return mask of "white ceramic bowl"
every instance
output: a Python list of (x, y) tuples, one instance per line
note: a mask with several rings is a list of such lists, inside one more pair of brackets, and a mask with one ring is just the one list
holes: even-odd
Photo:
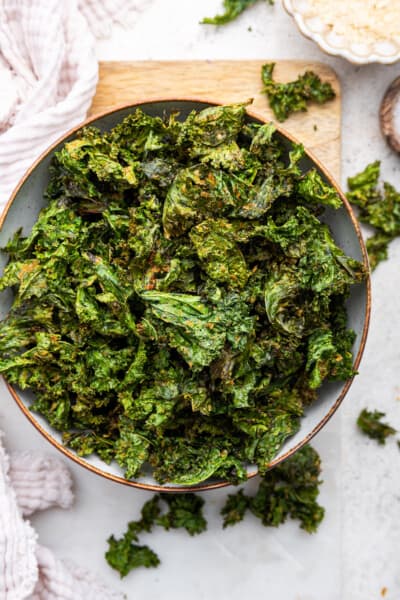
[(371, 42), (360, 44), (335, 34), (321, 19), (314, 16), (311, 17), (307, 9), (307, 0), (282, 0), (284, 8), (294, 19), (299, 29), (303, 35), (312, 40), (325, 52), (331, 55), (341, 56), (350, 62), (356, 64), (364, 64), (375, 63), (390, 64), (400, 60), (400, 43), (393, 40), (384, 40), (377, 42)]

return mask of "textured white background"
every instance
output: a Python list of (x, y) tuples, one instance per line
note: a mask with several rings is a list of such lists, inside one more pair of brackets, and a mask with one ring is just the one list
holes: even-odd
[[(112, 532), (119, 535), (128, 520), (137, 517), (140, 506), (150, 495), (110, 483), (73, 465), (76, 487), (76, 503), (72, 511), (53, 510), (34, 518), (42, 542), (57, 551), (58, 555), (76, 559), (128, 594), (128, 598), (174, 600), (238, 600), (244, 598), (283, 600), (372, 600), (381, 598), (381, 588), (387, 587), (386, 600), (400, 600), (400, 576), (398, 565), (400, 542), (400, 451), (393, 440), (382, 448), (356, 432), (355, 418), (363, 406), (385, 410), (388, 420), (400, 429), (400, 347), (397, 340), (400, 327), (400, 243), (391, 245), (389, 261), (381, 265), (373, 275), (373, 307), (370, 333), (360, 373), (338, 414), (314, 442), (324, 461), (321, 501), (327, 509), (327, 517), (316, 536), (308, 536), (292, 522), (277, 530), (263, 529), (253, 518), (230, 530), (221, 531), (218, 511), (226, 494), (225, 490), (207, 494), (208, 533), (192, 539), (182, 532), (158, 532), (148, 539), (163, 561), (160, 569), (137, 571), (121, 582), (104, 563), (105, 538)], [(379, 103), (386, 87), (398, 75), (399, 67), (370, 66), (356, 67), (325, 55), (311, 42), (304, 39), (278, 3), (273, 8), (262, 2), (246, 12), (237, 22), (219, 29), (197, 25), (202, 16), (215, 14), (221, 6), (219, 0), (141, 0), (142, 11), (126, 30), (114, 26), (110, 39), (98, 42), (98, 55), (101, 60), (227, 58), (291, 58), (319, 60), (329, 63), (341, 79), (343, 96), (342, 159), (343, 180), (377, 158), (383, 161), (383, 175), (400, 188), (399, 159), (382, 142), (378, 121)], [(3, 402), (0, 411), (0, 428), (6, 431), (8, 448), (50, 448), (18, 412), (2, 383)]]

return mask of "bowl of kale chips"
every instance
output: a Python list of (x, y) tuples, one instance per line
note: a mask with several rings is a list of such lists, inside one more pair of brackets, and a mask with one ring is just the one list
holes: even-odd
[(279, 463), (311, 439), (327, 422), (344, 397), (359, 366), (369, 321), (369, 278), (366, 251), (352, 209), (324, 168), (285, 132), (247, 112), (245, 105), (217, 106), (203, 101), (153, 101), (113, 110), (72, 131), (40, 158), (20, 183), (3, 214), (0, 233), (1, 257), (0, 370), (21, 410), (52, 444), (78, 463), (110, 479), (141, 488), (170, 490), (208, 489), (242, 481)]

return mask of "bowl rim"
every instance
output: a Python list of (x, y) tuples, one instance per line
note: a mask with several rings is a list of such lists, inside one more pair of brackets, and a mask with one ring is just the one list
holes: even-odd
[[(155, 484), (132, 480), (107, 472), (96, 466), (91, 464), (55, 439), (36, 419), (34, 415), (25, 404), (12, 384), (3, 376), (7, 387), (21, 411), (44, 438), (71, 460), (88, 470), (109, 480), (125, 485), (147, 491), (181, 493), (206, 491), (226, 487), (234, 484), (224, 480), (189, 486), (179, 486)], [(31, 165), (16, 185), (0, 216), (0, 230), (2, 229), (9, 211), (21, 188), (42, 160), (67, 138), (93, 122), (125, 109), (135, 109), (145, 104), (169, 102), (192, 102), (208, 104), (212, 106), (220, 106), (227, 103), (213, 99), (190, 97), (176, 97), (171, 95), (160, 97), (147, 97), (134, 102), (112, 106), (105, 110), (89, 117), (66, 132), (50, 145)], [(357, 372), (365, 347), (369, 328), (371, 309), (371, 281), (368, 255), (359, 224), (351, 206), (336, 180), (313, 153), (305, 147), (305, 153), (323, 174), (329, 183), (335, 188), (341, 199), (350, 219), (358, 240), (367, 274), (365, 282), (366, 288), (366, 295), (365, 316), (359, 349), (353, 363), (354, 370)], [(273, 468), (291, 456), (298, 450), (309, 442), (327, 423), (339, 407), (351, 386), (355, 376), (354, 374), (350, 379), (346, 380), (338, 396), (322, 419), (317, 424), (308, 435), (282, 455), (272, 460), (269, 464), (269, 469)], [(302, 143), (278, 124), (274, 122), (277, 132), (294, 144)], [(271, 122), (256, 111), (249, 110), (246, 106), (246, 115), (263, 123)], [(247, 479), (251, 479), (258, 474), (258, 470), (247, 474)]]
[(371, 52), (365, 55), (357, 54), (348, 47), (344, 46), (338, 47), (331, 46), (323, 34), (311, 31), (304, 19), (302, 12), (293, 6), (293, 0), (282, 0), (283, 7), (290, 16), (294, 18), (299, 30), (303, 36), (315, 42), (321, 50), (331, 56), (339, 56), (344, 58), (352, 64), (363, 65), (375, 63), (386, 64), (392, 64), (400, 60), (400, 50), (393, 54), (387, 55)]

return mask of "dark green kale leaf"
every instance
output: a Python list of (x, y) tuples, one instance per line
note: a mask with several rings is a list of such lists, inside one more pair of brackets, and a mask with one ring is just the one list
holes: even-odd
[(384, 445), (387, 437), (395, 434), (396, 430), (388, 424), (382, 422), (381, 419), (385, 417), (385, 413), (378, 411), (370, 411), (367, 409), (363, 409), (360, 413), (356, 423), (363, 433), (372, 439), (376, 439), (379, 444)]
[(361, 173), (348, 179), (349, 191), (346, 196), (351, 203), (359, 208), (358, 216), (360, 220), (374, 228), (375, 232), (366, 242), (371, 268), (375, 269), (380, 262), (388, 258), (388, 247), (390, 242), (400, 235), (400, 195), (391, 184), (384, 182), (382, 191), (378, 186), (380, 171), (380, 161), (375, 161), (367, 166)]
[(230, 208), (235, 206), (235, 200), (229, 188), (229, 179), (223, 171), (214, 169), (204, 165), (195, 165), (179, 171), (172, 185), (169, 189), (164, 205), (163, 214), (163, 223), (164, 233), (167, 238), (179, 236), (187, 232), (195, 224), (201, 221), (204, 216), (219, 216)]
[(121, 539), (116, 539), (112, 535), (108, 540), (109, 547), (105, 555), (105, 557), (109, 565), (120, 573), (121, 578), (125, 577), (130, 571), (139, 567), (145, 567), (147, 568), (156, 567), (161, 563), (158, 557), (147, 545), (139, 545), (131, 542), (130, 536), (125, 534)]
[(157, 521), (161, 511), (159, 504), (160, 499), (158, 494), (144, 504), (141, 510), (141, 520), (130, 522), (124, 535), (119, 540), (112, 536), (108, 539), (109, 548), (104, 556), (111, 567), (119, 572), (122, 578), (126, 576), (133, 569), (143, 566), (147, 568), (159, 566), (160, 562), (158, 556), (147, 546), (142, 546), (133, 542), (138, 542), (138, 534), (145, 532), (150, 532)]
[(381, 261), (388, 260), (388, 248), (390, 243), (393, 239), (392, 236), (381, 232), (377, 232), (366, 240), (366, 246), (368, 254), (370, 266), (373, 271)]
[(316, 531), (324, 516), (324, 509), (318, 504), (317, 499), (319, 494), (320, 458), (316, 451), (310, 446), (305, 446), (289, 458), (265, 474), (254, 496), (246, 496), (242, 490), (235, 494), (229, 495), (228, 499), (221, 512), (224, 517), (224, 527), (234, 524), (242, 520), (248, 508), (266, 526), (278, 526), (285, 522), (289, 517), (300, 521), (300, 527), (310, 533)]
[(278, 526), (289, 518), (300, 520), (300, 527), (310, 533), (315, 532), (324, 516), (324, 509), (318, 504), (317, 499), (319, 493), (320, 459), (316, 451), (311, 446), (305, 446), (293, 456), (276, 467), (264, 477), (257, 492), (250, 505), (251, 512), (260, 519), (265, 526)]
[(154, 495), (150, 500), (146, 501), (141, 510), (141, 519), (137, 521), (130, 522), (128, 526), (129, 533), (134, 536), (142, 532), (150, 532), (155, 524), (157, 523), (157, 520), (161, 512), (160, 503), (160, 498), (158, 495)]
[[(241, 103), (228, 106), (209, 107), (199, 112), (194, 111), (190, 113), (180, 130), (179, 142), (181, 146), (190, 152), (191, 157), (196, 158), (203, 158), (216, 148), (232, 148), (231, 144), (235, 144), (243, 124), (246, 112), (246, 104)], [(238, 152), (240, 152), (238, 146), (236, 146)]]
[(348, 178), (348, 183), (349, 191), (347, 195), (348, 200), (353, 204), (362, 208), (366, 208), (370, 203), (374, 203), (380, 200), (380, 196), (376, 188), (378, 184), (380, 173), (380, 161), (376, 161), (366, 166), (364, 170), (355, 176)]
[(335, 189), (323, 181), (323, 179), (315, 169), (311, 169), (300, 180), (297, 187), (297, 192), (304, 200), (312, 205), (314, 203), (332, 207), (336, 209), (340, 207), (342, 203), (342, 201)]
[(221, 510), (221, 515), (224, 517), (223, 522), (223, 528), (226, 528), (227, 526), (234, 525), (239, 522), (243, 520), (245, 514), (249, 507), (250, 503), (250, 498), (244, 494), (244, 490), (240, 489), (239, 491), (234, 494), (229, 494), (226, 502)]
[(170, 325), (166, 329), (170, 345), (178, 350), (191, 368), (201, 368), (210, 364), (212, 360), (218, 356), (225, 342), (225, 332), (220, 325), (221, 315), (213, 314), (208, 306), (201, 302), (201, 298), (197, 296), (173, 293), (150, 291), (144, 291), (141, 298), (150, 305), (150, 313), (162, 321)]
[[(230, 22), (234, 20), (247, 8), (251, 6), (257, 2), (257, 0), (224, 0), (223, 5), (225, 12), (212, 18), (204, 18), (200, 23), (206, 24), (219, 25), (223, 25)], [(270, 5), (274, 5), (274, 0), (266, 0)]]
[(120, 429), (120, 437), (115, 443), (115, 456), (114, 454), (115, 459), (121, 466), (125, 468), (125, 476), (129, 479), (139, 475), (143, 464), (148, 459), (150, 442), (145, 436), (132, 430), (132, 427), (125, 427), (121, 424)]
[[(161, 460), (155, 456), (151, 464), (155, 467), (155, 476), (159, 482), (170, 482), (176, 485), (190, 486), (195, 485), (212, 477), (227, 477), (233, 482), (245, 481), (247, 476), (246, 470), (243, 465), (243, 460), (229, 454), (232, 444), (225, 441), (221, 435), (219, 437), (217, 427), (209, 427), (215, 437), (215, 445), (211, 445), (206, 436), (198, 436), (204, 443), (200, 446), (188, 442), (183, 438), (176, 438), (173, 444), (161, 444), (162, 449), (169, 455)], [(189, 432), (189, 441), (195, 430), (193, 426)], [(224, 444), (228, 448), (219, 448)]]
[(307, 103), (312, 102), (322, 104), (334, 98), (335, 94), (334, 90), (329, 82), (322, 82), (318, 75), (309, 70), (301, 75), (294, 81), (286, 83), (278, 83), (273, 78), (273, 71), (276, 63), (269, 63), (262, 66), (262, 79), (264, 86), (263, 91), (268, 97), (269, 103), (278, 121), (283, 122), (294, 112), (307, 110)]
[(208, 219), (191, 229), (190, 238), (194, 245), (201, 263), (204, 265), (204, 269), (211, 279), (217, 282), (225, 283), (228, 287), (240, 289), (244, 287), (247, 281), (249, 274), (244, 257), (240, 249), (236, 243), (223, 233), (219, 220), (212, 219)]
[[(130, 571), (141, 566), (148, 568), (158, 566), (160, 562), (159, 557), (147, 546), (142, 546), (135, 543), (139, 541), (138, 535), (144, 532), (151, 532), (156, 524), (167, 530), (179, 528), (184, 528), (191, 536), (199, 534), (206, 530), (207, 524), (202, 511), (205, 500), (194, 494), (186, 493), (184, 494), (156, 494), (144, 504), (141, 510), (141, 519), (129, 522), (125, 534), (118, 540), (112, 535), (108, 540), (109, 548), (105, 554), (105, 558), (111, 567), (119, 572), (121, 577), (125, 577)], [(166, 504), (168, 508), (167, 512), (162, 512), (162, 504)]]
[(161, 526), (166, 530), (178, 528), (184, 528), (191, 536), (199, 534), (206, 530), (207, 523), (203, 515), (202, 510), (205, 501), (197, 495), (191, 493), (179, 494), (167, 494), (161, 494), (161, 498), (168, 506), (168, 511), (157, 518), (156, 523)]

